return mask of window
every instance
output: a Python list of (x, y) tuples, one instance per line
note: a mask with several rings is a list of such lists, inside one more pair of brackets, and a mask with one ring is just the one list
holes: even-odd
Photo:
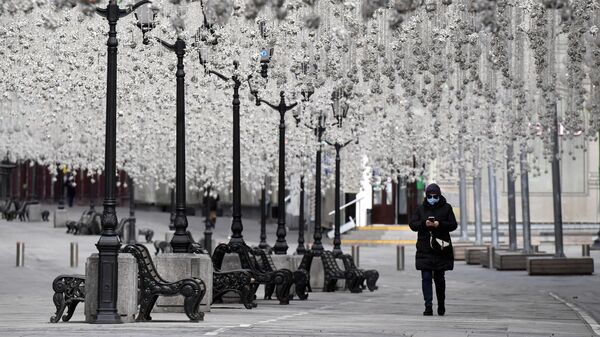
[(382, 203), (382, 193), (381, 189), (378, 189), (373, 191), (373, 204), (376, 205), (381, 205)]

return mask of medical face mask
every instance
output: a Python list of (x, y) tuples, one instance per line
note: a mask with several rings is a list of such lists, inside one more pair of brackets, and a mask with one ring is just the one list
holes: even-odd
[(431, 205), (435, 205), (439, 200), (439, 195), (427, 195), (426, 198), (427, 198), (427, 202)]

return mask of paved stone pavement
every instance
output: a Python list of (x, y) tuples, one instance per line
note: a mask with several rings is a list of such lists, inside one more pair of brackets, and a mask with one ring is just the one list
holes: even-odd
[[(423, 307), (420, 286), (420, 275), (414, 269), (414, 247), (407, 247), (406, 271), (396, 271), (395, 247), (361, 247), (360, 267), (375, 268), (380, 272), (379, 291), (356, 294), (346, 292), (326, 293), (311, 293), (307, 301), (294, 301), (283, 307), (276, 301), (257, 300), (258, 307), (248, 311), (236, 304), (214, 306), (203, 322), (189, 323), (184, 314), (153, 314), (154, 322), (102, 326), (83, 323), (83, 306), (79, 305), (71, 323), (48, 324), (49, 318), (54, 312), (51, 284), (54, 277), (62, 273), (83, 273), (85, 260), (95, 249), (96, 236), (75, 236), (65, 233), (65, 228), (53, 229), (51, 223), (6, 222), (0, 219), (0, 336), (250, 336), (478, 336), (595, 336), (593, 329), (600, 333), (600, 326), (593, 325), (600, 321), (600, 276), (529, 277), (525, 272), (499, 272), (457, 262), (454, 271), (447, 273), (447, 316), (422, 317)], [(155, 238), (164, 239), (169, 217), (167, 213), (143, 211), (138, 213), (138, 228), (147, 227), (155, 230)], [(244, 218), (244, 235), (249, 244), (257, 244), (259, 230), (257, 222)], [(23, 268), (15, 268), (15, 241), (25, 241), (26, 260)], [(79, 242), (80, 264), (78, 268), (69, 268), (69, 242)], [(218, 241), (226, 241), (229, 229), (229, 219), (219, 218), (215, 235)], [(201, 217), (189, 217), (190, 227), (196, 239), (201, 237), (203, 225)], [(567, 255), (574, 256), (580, 255), (580, 246), (567, 247)], [(296, 249), (296, 233), (291, 231), (288, 242), (291, 248)], [(271, 224), (268, 231), (269, 242), (274, 243), (275, 224)], [(71, 217), (76, 219), (83, 209), (70, 209)], [(127, 215), (127, 209), (119, 209), (119, 215)], [(592, 255), (598, 260), (600, 252), (596, 251)], [(552, 246), (540, 248), (552, 251)]]

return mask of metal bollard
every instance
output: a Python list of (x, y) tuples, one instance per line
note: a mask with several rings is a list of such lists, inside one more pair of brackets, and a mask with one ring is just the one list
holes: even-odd
[(22, 242), (18, 241), (16, 244), (16, 267), (23, 267), (24, 265), (24, 251), (25, 247), (24, 242)]
[(404, 259), (405, 253), (405, 247), (402, 245), (397, 245), (397, 270), (400, 271), (405, 269), (405, 263)]
[(351, 254), (356, 265), (356, 267), (359, 267), (360, 251), (360, 247), (358, 246), (351, 246)]
[(79, 261), (78, 254), (78, 243), (76, 242), (71, 242), (70, 245), (70, 267), (73, 268), (77, 268), (78, 266), (78, 259)]
[(591, 246), (589, 244), (585, 244), (583, 245), (582, 246), (582, 256), (584, 257), (588, 257), (590, 256), (590, 252)]

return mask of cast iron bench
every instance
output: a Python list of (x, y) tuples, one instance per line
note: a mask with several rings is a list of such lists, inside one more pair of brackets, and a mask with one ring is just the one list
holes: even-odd
[(225, 254), (232, 253), (236, 253), (239, 257), (242, 269), (250, 272), (255, 281), (253, 292), (254, 294), (260, 284), (276, 288), (275, 293), (277, 298), (281, 304), (289, 304), (290, 298), (290, 290), (293, 280), (292, 272), (288, 271), (278, 270), (269, 272), (261, 269), (259, 266), (255, 256), (252, 251), (252, 248), (243, 243), (239, 244), (229, 244), (221, 243), (215, 249), (212, 258), (214, 268), (220, 271)]
[[(306, 293), (307, 287), (309, 283), (309, 275), (307, 271), (303, 269), (298, 269), (293, 272), (288, 269), (279, 269), (275, 266), (270, 254), (269, 255), (266, 251), (259, 248), (254, 248), (253, 252), (255, 256), (259, 257), (259, 266), (263, 271), (271, 272), (279, 270), (291, 272), (292, 276), (293, 282), (295, 286), (295, 292), (298, 296), (300, 300), (305, 300), (308, 298), (308, 294)], [(274, 289), (273, 285), (265, 285), (265, 299), (271, 299)]]
[[(240, 298), (240, 301), (246, 309), (251, 309), (257, 306), (254, 302), (255, 286), (254, 288), (255, 281), (250, 271), (241, 269), (236, 270), (222, 271), (214, 265), (214, 257), (213, 260), (213, 294), (212, 303), (217, 303), (222, 301), (223, 295), (229, 292), (236, 292)], [(197, 244), (197, 246), (191, 248), (191, 252), (198, 254), (207, 254), (207, 252), (202, 245)]]
[(254, 302), (255, 293), (254, 289), (255, 280), (250, 272), (246, 270), (240, 270), (222, 271), (214, 269), (213, 274), (213, 296), (212, 303), (217, 303), (221, 301), (223, 295), (229, 292), (236, 292), (240, 298), (240, 301), (246, 309), (251, 309), (257, 306)]
[(24, 221), (28, 220), (27, 217), (27, 209), (30, 203), (28, 202), (24, 202), (20, 205), (22, 206), (16, 211), (15, 212), (13, 218), (14, 219), (18, 217), (19, 221)]
[[(223, 295), (229, 292), (234, 292), (238, 294), (240, 301), (246, 309), (251, 309), (257, 306), (254, 301), (255, 286), (254, 288), (255, 280), (250, 272), (242, 269), (225, 271), (221, 271), (213, 266), (213, 294), (212, 303), (222, 302)], [(189, 252), (196, 254), (208, 254), (208, 253), (203, 244), (195, 242), (190, 245)]]
[(299, 268), (309, 271), (314, 257), (320, 257), (323, 265), (324, 273), (324, 284), (323, 288), (325, 292), (332, 292), (336, 290), (337, 279), (342, 279), (346, 280), (346, 287), (353, 293), (359, 293), (363, 291), (360, 283), (361, 277), (356, 269), (345, 270), (341, 270), (332, 252), (330, 251), (324, 251), (316, 254), (308, 250), (304, 255)]
[(15, 201), (13, 200), (7, 200), (0, 211), (2, 213), (2, 217), (10, 221), (11, 220), (13, 220), (10, 217), (12, 213), (10, 212), (14, 212), (13, 209), (16, 210), (18, 207)]
[(78, 221), (67, 221), (66, 224), (67, 229), (67, 233), (71, 233), (77, 235), (95, 235), (100, 234), (101, 230), (101, 225), (100, 214), (92, 210), (85, 210)]
[(206, 292), (206, 288), (205, 284), (201, 279), (195, 278), (188, 278), (173, 282), (169, 282), (163, 279), (158, 273), (152, 260), (148, 249), (142, 244), (133, 244), (124, 246), (121, 251), (124, 253), (131, 253), (136, 259), (138, 266), (138, 299), (140, 307), (136, 321), (149, 321), (152, 319), (150, 314), (159, 296), (174, 296), (181, 295), (185, 297), (184, 302), (184, 309), (186, 314), (191, 321), (198, 321), (204, 319), (204, 313), (199, 311), (199, 305)]
[[(52, 286), (55, 293), (53, 296), (53, 301), (56, 307), (56, 314), (50, 318), (50, 323), (57, 323), (61, 318), (65, 322), (70, 320), (78, 303), (85, 301), (85, 275), (61, 275), (56, 277)], [(63, 316), (63, 312), (68, 307), (67, 314)]]
[(358, 281), (361, 288), (365, 289), (365, 280), (366, 282), (366, 286), (371, 292), (377, 290), (378, 288), (376, 285), (379, 275), (378, 271), (373, 269), (368, 270), (362, 269), (357, 268), (351, 255), (343, 254), (337, 257), (342, 260), (345, 270), (355, 270), (359, 273), (360, 280)]
[(0, 207), (0, 214), (1, 212), (3, 217), (4, 216), (4, 212), (7, 212), (9, 207), (10, 207), (12, 201), (7, 199), (8, 200), (4, 200), (3, 204)]
[(15, 209), (13, 210), (8, 211), (5, 216), (8, 221), (11, 221), (17, 218), (17, 216), (20, 221), (27, 221), (28, 219), (27, 209), (30, 204), (34, 204), (31, 201), (27, 202), (26, 201), (19, 204), (18, 202), (14, 202)]

